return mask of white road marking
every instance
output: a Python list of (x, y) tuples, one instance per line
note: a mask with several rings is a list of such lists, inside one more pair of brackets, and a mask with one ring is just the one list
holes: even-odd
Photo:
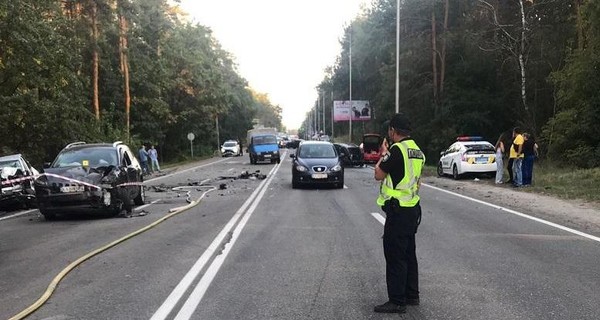
[(8, 216), (7, 216), (0, 218), (0, 221), (9, 219), (24, 215), (38, 210), (36, 209), (32, 209), (30, 210), (24, 211)]
[(374, 212), (370, 214), (372, 215), (372, 216), (383, 225), (385, 225), (385, 219), (380, 213)]
[(190, 319), (219, 270), (252, 214), (260, 202), (274, 177), (281, 163), (274, 167), (275, 171), (269, 178), (265, 186), (255, 200), (233, 232), (232, 232), (230, 241), (226, 245), (222, 252), (217, 256), (215, 258), (202, 277), (199, 282), (174, 319), (177, 320), (186, 320)]
[(348, 186), (344, 184), (343, 188), (346, 189), (348, 189)]
[(153, 201), (148, 204), (143, 205), (135, 208), (134, 211), (138, 211), (148, 207), (162, 200), (163, 199), (158, 199)]
[[(281, 164), (278, 164), (272, 168), (268, 174), (269, 178), (264, 180), (256, 189), (238, 210), (213, 241), (200, 257), (190, 269), (151, 318), (151, 320), (161, 320), (166, 319), (188, 290), (196, 278), (204, 268), (214, 253), (220, 250), (224, 239), (229, 234), (240, 218), (246, 214), (246, 210), (257, 197), (260, 193), (261, 198), (267, 185), (274, 178), (274, 174)], [(219, 256), (223, 256), (225, 251), (231, 248), (233, 238), (227, 247)], [(259, 198), (256, 203), (261, 200)], [(211, 266), (214, 265), (214, 260)]]
[(581, 236), (594, 241), (600, 242), (600, 237), (598, 237), (578, 231), (552, 222), (528, 215), (517, 211), (496, 205), (480, 200), (466, 196), (440, 188), (436, 187), (423, 183), (422, 185), (430, 188), (436, 190), (443, 192), (465, 199), (488, 206), (497, 209), (505, 211), (521, 217), (535, 221), (561, 230)]
[(186, 169), (181, 171), (177, 171), (173, 173), (167, 175), (154, 178), (147, 180), (144, 181), (144, 183), (158, 180), (176, 175), (201, 168), (227, 160), (226, 157), (225, 159), (221, 159), (213, 162), (198, 166)]

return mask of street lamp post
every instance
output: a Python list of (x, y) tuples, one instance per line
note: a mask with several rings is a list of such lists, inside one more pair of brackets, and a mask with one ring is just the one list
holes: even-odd
[(352, 24), (350, 24), (349, 41), (349, 109), (349, 143), (352, 143)]

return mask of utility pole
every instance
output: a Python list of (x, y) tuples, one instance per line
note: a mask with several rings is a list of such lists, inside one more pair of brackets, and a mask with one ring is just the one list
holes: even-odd
[(333, 141), (334, 133), (334, 117), (333, 94), (333, 90), (332, 88), (331, 95), (331, 138)]
[(396, 33), (396, 74), (395, 93), (395, 112), (399, 114), (399, 60), (400, 44), (399, 46), (400, 38), (400, 0), (397, 0), (397, 10)]
[(220, 144), (219, 129), (219, 120), (218, 113), (216, 114), (215, 115), (216, 129), (217, 145), (217, 149), (220, 153), (221, 148)]
[(321, 103), (323, 110), (322, 116), (323, 118), (323, 129), (325, 135), (326, 133), (326, 126), (325, 107), (325, 92), (322, 92)]

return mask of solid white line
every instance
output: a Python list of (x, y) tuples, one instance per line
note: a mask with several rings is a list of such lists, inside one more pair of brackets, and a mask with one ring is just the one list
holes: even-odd
[(155, 181), (161, 179), (169, 177), (183, 173), (194, 170), (204, 167), (221, 162), (227, 160), (227, 158), (225, 158), (213, 162), (194, 167), (186, 169), (181, 171), (177, 171), (171, 174), (154, 178), (147, 180), (144, 181), (144, 183), (149, 182)]
[(274, 177), (281, 164), (281, 163), (275, 166), (275, 172), (269, 178), (265, 186), (255, 200), (233, 232), (231, 239), (222, 251), (220, 255), (216, 256), (211, 264), (180, 310), (174, 320), (186, 320), (190, 319), (219, 270), (252, 214), (260, 202)]
[[(159, 320), (166, 319), (181, 298), (192, 284), (195, 279), (215, 252), (219, 249), (221, 244), (227, 235), (240, 218), (246, 209), (264, 187), (269, 180), (265, 179), (238, 210), (217, 236), (179, 283), (151, 318), (151, 320)], [(278, 166), (276, 166), (269, 172), (268, 176), (272, 175), (275, 170)]]
[(344, 184), (343, 189), (348, 189), (348, 186)]
[(9, 219), (24, 215), (35, 211), (38, 209), (32, 209), (30, 210), (24, 211), (8, 216), (0, 218), (0, 221)]
[(134, 211), (138, 211), (148, 207), (162, 200), (163, 199), (158, 199), (154, 201), (153, 201), (148, 204), (143, 205), (135, 208)]
[(385, 219), (380, 213), (374, 212), (370, 214), (372, 215), (372, 216), (383, 225), (385, 225)]
[(436, 187), (423, 183), (424, 186), (462, 198), (478, 203), (497, 209), (505, 211), (521, 217), (545, 224), (552, 227), (575, 234), (589, 239), (595, 241), (600, 242), (600, 237), (598, 237), (588, 234), (548, 221), (535, 217), (510, 209), (506, 208), (483, 201), (466, 196), (453, 192), (440, 188)]

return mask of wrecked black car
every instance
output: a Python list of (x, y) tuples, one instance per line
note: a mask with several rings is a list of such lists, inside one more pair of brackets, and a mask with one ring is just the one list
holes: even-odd
[(48, 220), (54, 219), (57, 214), (82, 213), (117, 215), (124, 209), (130, 213), (132, 209), (132, 201), (137, 205), (142, 205), (145, 200), (142, 169), (139, 163), (129, 148), (119, 141), (112, 144), (105, 143), (89, 144), (82, 142), (76, 142), (68, 145), (61, 151), (53, 162), (44, 164), (44, 171), (35, 182), (38, 207), (42, 215)]
[(34, 177), (40, 173), (34, 168), (23, 158), (21, 154), (12, 155), (0, 157), (0, 178), (1, 182), (0, 201), (0, 210), (4, 210), (19, 207), (23, 207), (27, 208), (35, 205), (35, 191), (33, 185)]

